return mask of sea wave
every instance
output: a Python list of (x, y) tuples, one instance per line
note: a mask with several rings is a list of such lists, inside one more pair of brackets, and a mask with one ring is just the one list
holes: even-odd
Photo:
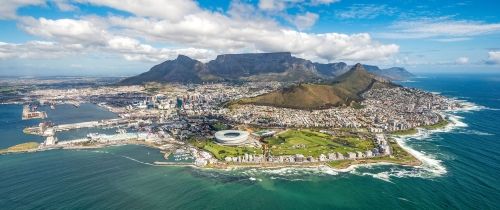
[(345, 169), (334, 169), (327, 166), (309, 167), (287, 167), (270, 169), (254, 168), (244, 168), (224, 170), (222, 174), (238, 176), (244, 180), (257, 181), (262, 181), (262, 177), (273, 180), (276, 179), (282, 179), (290, 181), (304, 181), (308, 180), (312, 177), (323, 176), (335, 176), (345, 174), (350, 174), (362, 176), (370, 176), (376, 179), (391, 182), (391, 178), (417, 177), (420, 178), (434, 178), (443, 176), (448, 172), (442, 161), (437, 158), (438, 153), (431, 150), (427, 151), (419, 151), (407, 143), (418, 141), (440, 140), (438, 133), (449, 132), (466, 132), (477, 135), (492, 135), (487, 133), (463, 129), (469, 126), (463, 121), (464, 117), (458, 115), (458, 113), (483, 110), (488, 108), (470, 102), (460, 101), (464, 106), (460, 109), (449, 110), (439, 113), (451, 123), (442, 128), (431, 130), (418, 128), (416, 134), (403, 136), (395, 136), (394, 138), (400, 146), (412, 155), (422, 163), (420, 166), (405, 166), (389, 163), (379, 163), (352, 165)]
[(418, 81), (412, 80), (404, 80), (399, 82), (404, 83), (413, 83)]
[(474, 103), (461, 99), (455, 98), (454, 100), (462, 105), (462, 107), (457, 109), (449, 110), (445, 111), (451, 113), (465, 113), (473, 111), (479, 111), (487, 109), (490, 110), (495, 110), (495, 109), (480, 105)]
[(248, 169), (234, 169), (229, 171), (234, 172), (251, 177), (260, 176), (268, 176), (274, 179), (285, 179), (295, 181), (299, 181), (304, 180), (303, 177), (310, 175), (338, 175), (339, 173), (333, 169), (329, 167), (325, 166), (319, 166), (315, 167), (287, 167), (272, 169), (254, 169), (256, 168)]
[(462, 130), (458, 132), (458, 133), (462, 134), (471, 135), (486, 136), (491, 136), (495, 135), (490, 133), (474, 130)]
[(303, 181), (308, 179), (307, 176), (333, 176), (347, 173), (355, 175), (368, 176), (385, 181), (390, 182), (392, 177), (396, 177), (400, 178), (407, 177), (432, 178), (443, 176), (447, 173), (447, 169), (439, 159), (433, 155), (422, 151), (418, 151), (407, 144), (411, 141), (428, 140), (434, 140), (439, 139), (439, 136), (433, 135), (437, 133), (448, 132), (469, 126), (462, 121), (464, 118), (455, 114), (458, 110), (440, 113), (451, 122), (443, 128), (433, 130), (421, 129), (417, 129), (417, 133), (412, 135), (400, 136), (394, 137), (400, 146), (423, 163), (419, 166), (402, 166), (391, 163), (377, 163), (352, 165), (344, 169), (334, 169), (327, 166), (309, 167), (287, 167), (271, 169), (232, 169), (225, 171), (231, 174), (235, 174), (242, 175), (253, 181), (258, 181), (258, 178), (263, 176), (272, 179), (282, 179), (290, 181)]
[(464, 106), (462, 109), (451, 110), (439, 113), (445, 118), (451, 122), (448, 125), (442, 128), (431, 130), (418, 128), (416, 134), (401, 136), (395, 136), (394, 138), (400, 146), (420, 161), (423, 163), (419, 166), (412, 167), (396, 166), (388, 168), (390, 169), (379, 172), (374, 172), (359, 170), (363, 166), (354, 168), (351, 172), (352, 174), (364, 176), (370, 176), (374, 178), (389, 182), (391, 182), (391, 177), (396, 177), (400, 178), (407, 177), (432, 178), (443, 176), (447, 173), (447, 169), (443, 164), (436, 156), (423, 151), (419, 151), (407, 144), (412, 141), (435, 140), (440, 138), (434, 134), (454, 131), (459, 132), (467, 132), (471, 134), (482, 135), (488, 135), (488, 133), (484, 133), (477, 131), (464, 130), (468, 125), (462, 120), (465, 118), (456, 114), (460, 113), (474, 111), (485, 109), (485, 107), (468, 102), (463, 102)]
[(357, 167), (349, 173), (361, 176), (370, 176), (376, 179), (393, 183), (390, 178), (403, 178), (407, 177), (424, 178), (434, 178), (442, 176), (446, 174), (447, 170), (443, 163), (434, 156), (426, 153), (422, 151), (418, 151), (407, 144), (410, 141), (414, 141), (419, 139), (423, 136), (426, 136), (426, 138), (430, 138), (430, 133), (428, 132), (419, 131), (419, 134), (396, 137), (395, 138), (399, 145), (422, 163), (420, 166), (407, 166), (393, 165), (388, 168), (382, 171), (372, 172), (376, 170), (364, 170), (367, 169), (371, 169), (371, 166), (365, 166)]

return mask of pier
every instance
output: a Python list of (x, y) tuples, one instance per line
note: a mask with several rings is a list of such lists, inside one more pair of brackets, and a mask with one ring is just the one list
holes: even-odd
[(194, 163), (178, 162), (167, 162), (155, 161), (154, 164), (160, 166), (195, 166), (195, 164)]
[(76, 123), (64, 124), (52, 126), (47, 126), (46, 127), (44, 123), (40, 123), (39, 126), (23, 128), (23, 132), (27, 134), (43, 136), (54, 136), (58, 132), (84, 128), (105, 127), (111, 127), (123, 125), (129, 123), (129, 121), (121, 118), (116, 119), (105, 120), (99, 121), (93, 121)]
[(76, 123), (65, 124), (57, 125), (53, 127), (54, 131), (58, 132), (61, 131), (65, 131), (75, 129), (85, 128), (102, 127), (108, 127), (121, 125), (130, 123), (128, 121), (128, 120), (120, 118), (115, 118), (117, 119), (113, 119), (98, 121), (92, 121)]

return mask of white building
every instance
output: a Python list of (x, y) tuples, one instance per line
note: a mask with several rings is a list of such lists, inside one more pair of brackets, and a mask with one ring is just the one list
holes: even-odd
[(249, 136), (249, 132), (244, 131), (232, 130), (223, 130), (215, 133), (215, 137), (217, 141), (221, 144), (226, 145), (240, 145), (248, 143), (247, 141)]

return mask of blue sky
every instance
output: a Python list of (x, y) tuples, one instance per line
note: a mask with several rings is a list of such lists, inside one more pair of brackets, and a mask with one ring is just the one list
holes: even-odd
[(352, 64), (359, 62), (387, 67), (400, 66), (418, 74), (431, 72), (448, 73), (500, 73), (500, 18), (498, 14), (500, 2), (494, 1), (409, 0), (405, 1), (291, 0), (91, 0), (3, 0), (0, 8), (0, 75), (89, 75), (120, 76), (131, 75), (145, 71), (152, 66), (165, 60), (174, 59), (181, 53), (203, 61), (214, 59), (217, 54), (232, 53), (290, 51), (296, 56), (320, 62), (345, 62)]

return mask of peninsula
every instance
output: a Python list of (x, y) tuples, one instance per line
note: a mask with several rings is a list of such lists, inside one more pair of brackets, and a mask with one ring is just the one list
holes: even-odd
[[(125, 79), (115, 84), (73, 88), (50, 88), (28, 91), (17, 98), (9, 98), (10, 101), (26, 104), (25, 113), (34, 111), (30, 107), (49, 107), (56, 109), (54, 105), (68, 103), (77, 105), (87, 103), (93, 103), (119, 115), (114, 119), (66, 124), (54, 124), (43, 111), (43, 120), (39, 125), (23, 129), (27, 134), (43, 136), (47, 139), (39, 145), (34, 143), (9, 148), (3, 153), (34, 151), (60, 148), (65, 149), (87, 149), (113, 145), (138, 144), (156, 148), (163, 152), (166, 160), (154, 163), (161, 166), (182, 165), (217, 168), (262, 167), (310, 167), (323, 165), (335, 168), (345, 168), (351, 165), (381, 162), (414, 166), (421, 163), (400, 146), (392, 136), (419, 128), (432, 129), (447, 123), (443, 112), (463, 108), (463, 104), (458, 101), (416, 89), (402, 87), (380, 72), (388, 72), (372, 66), (359, 64), (351, 66), (342, 63), (332, 64), (319, 64), (291, 56), (288, 52), (255, 54), (223, 55), (205, 64), (185, 56), (155, 66), (148, 72)], [(116, 134), (90, 133), (84, 138), (72, 139), (58, 139), (58, 133), (86, 128), (101, 129), (116, 129)]]

